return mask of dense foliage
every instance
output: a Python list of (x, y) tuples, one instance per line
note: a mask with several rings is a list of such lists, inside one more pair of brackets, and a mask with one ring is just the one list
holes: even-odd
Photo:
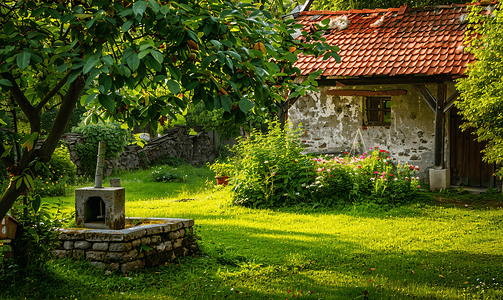
[[(484, 161), (499, 164), (503, 163), (503, 119), (501, 115), (503, 107), (503, 16), (500, 10), (502, 4), (497, 4), (496, 9), (487, 11), (484, 7), (474, 6), (469, 16), (470, 40), (468, 51), (474, 54), (476, 61), (468, 70), (468, 77), (459, 79), (456, 86), (460, 93), (462, 101), (456, 101), (456, 106), (460, 109), (464, 122), (461, 128), (465, 130), (471, 127), (475, 128), (478, 141), (486, 141), (487, 145), (484, 150)], [(503, 176), (501, 168), (498, 175)]]
[(414, 175), (418, 167), (406, 165), (402, 166), (395, 160), (390, 157), (388, 151), (376, 147), (359, 157), (351, 157), (347, 155), (343, 157), (328, 155), (317, 157), (302, 154), (301, 142), (298, 133), (290, 128), (286, 128), (283, 132), (277, 123), (271, 121), (267, 135), (254, 130), (248, 139), (238, 139), (238, 144), (231, 149), (235, 155), (230, 162), (233, 166), (231, 185), (234, 185), (235, 203), (255, 207), (279, 207), (300, 204), (329, 207), (354, 203), (370, 203), (378, 205), (399, 205), (414, 201), (420, 188), (419, 178)]
[(60, 145), (54, 152), (49, 162), (39, 171), (39, 175), (35, 181), (34, 193), (43, 196), (58, 196), (65, 195), (68, 185), (75, 184), (76, 171), (76, 167), (70, 159), (70, 155), (68, 149), (65, 145)]
[(82, 165), (81, 168), (85, 175), (94, 175), (96, 170), (96, 166), (99, 142), (106, 142), (105, 159), (108, 159), (116, 157), (124, 150), (126, 143), (127, 130), (122, 128), (120, 124), (116, 123), (104, 123), (106, 124), (98, 123), (100, 124), (86, 125), (82, 125), (73, 129), (77, 132), (83, 133), (85, 142), (81, 144), (76, 145), (76, 152), (80, 159)]
[[(41, 168), (37, 162), (48, 162), (62, 134), (78, 101), (87, 109), (86, 122), (96, 123), (101, 119), (115, 120), (127, 123), (130, 128), (137, 124), (143, 127), (149, 123), (154, 131), (160, 120), (185, 110), (189, 103), (203, 103), (206, 110), (224, 109), (224, 118), (244, 122), (249, 112), (261, 114), (264, 109), (274, 109), (284, 101), (282, 90), (290, 90), (292, 98), (314, 89), (316, 72), (300, 85), (293, 80), (300, 71), (292, 66), (300, 53), (339, 59), (336, 47), (323, 43), (320, 31), (295, 40), (293, 34), (302, 27), (289, 20), (285, 22), (253, 4), (234, 1), (224, 2), (217, 0), (192, 1), (186, 0), (163, 2), (154, 0), (116, 1), (109, 0), (93, 1), (29, 1), (1, 1), (0, 7), (0, 117), (14, 111), (29, 122), (29, 132), (22, 135), (11, 133), (12, 138), (4, 140), (0, 144), (1, 160), (11, 172), (13, 184), (5, 192), (0, 200), (0, 215), (4, 215), (21, 193), (32, 187), (33, 175)], [(41, 134), (41, 114), (53, 108), (59, 109), (46, 141), (37, 151), (34, 147)], [(8, 153), (13, 149), (12, 144), (23, 146), (22, 157), (16, 160), (10, 159)]]

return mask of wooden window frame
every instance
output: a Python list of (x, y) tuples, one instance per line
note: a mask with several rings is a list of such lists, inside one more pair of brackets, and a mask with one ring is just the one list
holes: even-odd
[[(388, 112), (391, 114), (391, 107), (386, 109), (386, 102), (391, 102), (391, 97), (366, 97), (364, 104), (364, 126), (390, 126), (392, 122), (385, 122), (384, 119), (385, 114)], [(379, 120), (375, 121), (370, 121), (370, 112), (379, 112)], [(371, 108), (371, 102), (375, 101), (380, 101), (379, 108)]]

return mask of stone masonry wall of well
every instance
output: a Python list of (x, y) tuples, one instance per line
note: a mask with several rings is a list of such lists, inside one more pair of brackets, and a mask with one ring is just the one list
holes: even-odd
[(127, 222), (145, 222), (145, 220), (156, 222), (157, 224), (135, 226), (121, 230), (109, 230), (87, 229), (61, 229), (58, 238), (60, 245), (57, 249), (52, 251), (53, 256), (57, 258), (64, 258), (87, 259), (93, 265), (99, 268), (105, 268), (112, 271), (119, 270), (123, 273), (133, 270), (159, 265), (172, 260), (177, 257), (189, 256), (198, 251), (198, 246), (193, 235), (193, 229), (194, 221), (190, 219), (180, 219), (150, 218), (146, 219), (134, 218), (127, 218)]

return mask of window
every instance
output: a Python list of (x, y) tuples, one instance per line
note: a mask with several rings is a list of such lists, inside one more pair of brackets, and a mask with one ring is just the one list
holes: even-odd
[(387, 97), (369, 97), (365, 100), (364, 119), (364, 125), (370, 125), (387, 126), (391, 125), (391, 98)]

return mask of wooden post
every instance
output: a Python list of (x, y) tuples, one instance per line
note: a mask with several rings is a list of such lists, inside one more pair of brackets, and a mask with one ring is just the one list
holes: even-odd
[(434, 140), (435, 150), (434, 154), (435, 160), (435, 169), (445, 169), (444, 156), (444, 122), (445, 122), (443, 110), (444, 103), (446, 99), (447, 89), (446, 84), (442, 83), (438, 83), (437, 96), (436, 115), (435, 122), (435, 142)]
[(97, 164), (95, 176), (95, 188), (102, 188), (102, 181), (104, 165), (105, 155), (106, 142), (99, 142), (97, 160)]

